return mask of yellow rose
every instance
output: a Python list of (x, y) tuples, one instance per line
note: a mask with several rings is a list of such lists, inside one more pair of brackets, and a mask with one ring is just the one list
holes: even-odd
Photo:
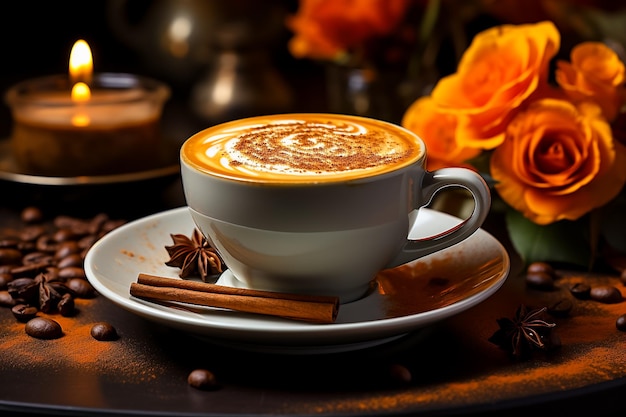
[(431, 97), (422, 97), (414, 102), (406, 111), (401, 122), (402, 126), (417, 134), (426, 144), (428, 154), (427, 169), (432, 170), (450, 166), (469, 166), (463, 162), (478, 155), (482, 151), (478, 149), (460, 147), (457, 143), (455, 137), (455, 131), (457, 124), (455, 115), (440, 113)]
[(547, 21), (539, 23), (515, 26), (505, 25), (488, 29), (476, 35), (461, 59), (456, 73), (441, 79), (435, 87), (431, 95), (437, 104), (447, 113), (452, 113), (458, 117), (457, 140), (461, 146), (472, 148), (492, 149), (498, 146), (504, 139), (503, 132), (514, 113), (532, 93), (536, 91), (547, 78), (550, 60), (556, 53), (560, 45), (560, 35), (553, 23)]
[(555, 74), (557, 82), (571, 98), (578, 101), (585, 100), (592, 100), (601, 106), (607, 120), (614, 120), (621, 106), (624, 92), (625, 67), (623, 63), (615, 52), (603, 43), (597, 42), (585, 42), (574, 47), (571, 54), (571, 63), (558, 60)]
[(594, 209), (607, 203), (619, 193), (626, 181), (626, 147), (613, 139), (611, 129), (598, 106), (591, 102), (584, 102), (576, 106), (569, 101), (553, 99), (544, 99), (532, 102), (525, 111), (518, 114), (508, 127), (505, 140), (492, 154), (490, 170), (493, 178), (496, 182), (496, 189), (505, 202), (537, 224), (543, 225), (564, 219), (575, 220)]

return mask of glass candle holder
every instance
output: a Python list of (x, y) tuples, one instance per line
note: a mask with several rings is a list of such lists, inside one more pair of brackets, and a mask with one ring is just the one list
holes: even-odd
[(159, 126), (164, 105), (170, 95), (170, 88), (159, 81), (131, 74), (117, 73), (95, 73), (89, 85), (91, 95), (88, 100), (78, 102), (71, 99), (72, 82), (68, 76), (56, 75), (26, 80), (11, 87), (4, 96), (12, 114), (13, 122), (10, 140), (12, 153), (18, 167), (26, 174), (49, 176), (84, 176), (107, 175), (141, 171), (158, 167), (161, 162), (162, 139)]

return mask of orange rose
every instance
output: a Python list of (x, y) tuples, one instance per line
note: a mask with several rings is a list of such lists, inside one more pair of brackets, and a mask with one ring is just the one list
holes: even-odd
[(456, 116), (439, 112), (430, 97), (422, 97), (414, 102), (407, 110), (404, 115), (401, 124), (406, 128), (417, 134), (425, 142), (428, 152), (427, 167), (430, 171), (444, 167), (461, 165), (469, 167), (464, 162), (478, 155), (481, 151), (480, 149), (464, 148), (458, 145), (455, 138), (455, 130), (457, 125)]
[(334, 59), (352, 48), (359, 46), (368, 39), (389, 34), (401, 20), (411, 0), (301, 0), (296, 14), (287, 18), (287, 27), (293, 31), (295, 36), (289, 41), (288, 47), (292, 55), (297, 58)]
[(591, 99), (601, 106), (606, 118), (613, 121), (623, 103), (625, 68), (623, 63), (615, 52), (603, 43), (597, 42), (585, 42), (574, 47), (571, 54), (571, 62), (557, 61), (556, 80), (571, 98), (578, 101)]
[(493, 153), (491, 160), (491, 174), (496, 182), (496, 189), (503, 200), (537, 224), (543, 225), (564, 219), (575, 220), (594, 209), (607, 203), (619, 193), (626, 181), (626, 147), (613, 139), (611, 129), (598, 106), (590, 102), (581, 103), (577, 106), (568, 101), (551, 99), (542, 99), (530, 104), (527, 110), (518, 114), (508, 127), (505, 141)]
[(540, 87), (540, 83), (547, 79), (550, 59), (555, 55), (560, 45), (560, 35), (553, 23), (547, 22), (517, 26), (505, 25), (488, 29), (476, 35), (461, 59), (457, 72), (440, 80), (431, 94), (437, 105), (443, 108), (446, 113), (452, 113), (458, 117), (457, 140), (460, 146), (473, 148), (492, 149), (498, 146), (504, 139), (503, 133), (510, 119), (527, 98)]

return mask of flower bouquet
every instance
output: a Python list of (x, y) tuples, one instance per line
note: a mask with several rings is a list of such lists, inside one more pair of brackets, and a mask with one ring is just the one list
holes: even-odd
[(406, 109), (401, 125), (421, 136), (429, 150), (428, 170), (445, 166), (460, 165), (476, 168), (494, 187), (494, 209), (503, 209), (509, 236), (514, 248), (526, 263), (538, 261), (559, 262), (592, 268), (601, 261), (620, 270), (626, 265), (618, 265), (626, 251), (626, 148), (623, 107), (626, 101), (625, 67), (617, 52), (602, 42), (582, 42), (573, 47), (569, 60), (556, 58), (561, 42), (560, 33), (551, 21), (514, 25), (508, 24), (492, 27), (477, 34), (460, 59), (456, 72), (438, 80), (431, 93), (416, 100)]

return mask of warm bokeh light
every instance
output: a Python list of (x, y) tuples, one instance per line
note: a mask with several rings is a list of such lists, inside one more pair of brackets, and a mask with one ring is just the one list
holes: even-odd
[[(71, 97), (73, 102), (78, 104), (88, 102), (91, 96), (91, 92), (89, 88), (86, 83), (81, 82), (77, 82), (73, 87), (71, 93)], [(71, 121), (72, 125), (77, 126), (86, 126), (90, 124), (90, 119), (88, 115), (82, 111), (79, 105), (77, 113), (73, 115)]]
[(89, 88), (86, 83), (81, 82), (77, 82), (73, 87), (71, 93), (72, 101), (77, 102), (85, 102), (89, 100), (91, 96), (91, 92)]

